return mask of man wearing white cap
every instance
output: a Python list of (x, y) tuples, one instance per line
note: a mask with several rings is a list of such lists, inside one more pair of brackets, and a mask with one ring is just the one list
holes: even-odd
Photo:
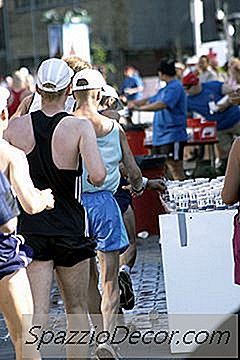
[[(120, 308), (127, 310), (131, 310), (134, 306), (135, 300), (130, 273), (135, 263), (137, 252), (135, 217), (132, 202), (131, 187), (128, 182), (128, 170), (131, 171), (131, 169), (127, 169), (121, 162), (120, 166), (121, 176), (119, 185), (117, 191), (113, 194), (120, 208), (130, 243), (128, 248), (120, 257), (119, 281), (120, 293)], [(121, 123), (121, 118), (118, 111), (121, 104), (119, 97), (115, 89), (111, 85), (106, 85), (104, 88), (103, 95), (100, 104), (104, 107), (100, 114), (115, 119)], [(147, 182), (146, 189), (157, 191), (160, 193), (165, 190), (165, 184), (163, 179), (145, 179)]]
[[(35, 91), (34, 93), (24, 98), (19, 106), (16, 111), (11, 118), (12, 119), (26, 114), (41, 109), (41, 97), (39, 93)], [(91, 64), (87, 62), (81, 58), (76, 56), (70, 56), (68, 57), (63, 59), (67, 64), (74, 72), (75, 73), (85, 68), (92, 68)], [(73, 113), (72, 112), (74, 108), (75, 102), (71, 94), (71, 92), (68, 96), (64, 106), (66, 112), (71, 113)]]
[[(103, 317), (103, 326), (105, 331), (109, 331), (113, 330), (115, 323), (115, 318), (119, 308), (119, 287), (118, 282), (119, 260), (119, 254), (123, 252), (128, 246), (128, 237), (123, 222), (120, 210), (113, 196), (118, 187), (120, 178), (119, 163), (121, 160), (131, 171), (129, 171), (131, 183), (136, 193), (141, 194), (144, 188), (141, 172), (135, 162), (134, 158), (128, 145), (125, 133), (117, 122), (98, 113), (98, 106), (101, 99), (101, 90), (106, 86), (106, 82), (100, 72), (96, 70), (86, 69), (79, 72), (74, 76), (73, 83), (73, 93), (76, 100), (76, 108), (75, 115), (80, 118), (88, 118), (92, 123), (96, 132), (98, 145), (107, 171), (107, 175), (102, 186), (98, 188), (94, 187), (87, 181), (88, 175), (87, 169), (84, 169), (82, 186), (83, 186), (83, 203), (88, 212), (89, 218), (89, 228), (90, 234), (95, 235), (97, 242), (97, 249), (100, 262), (102, 286), (103, 290), (101, 306), (101, 310)], [(105, 343), (98, 346), (97, 351), (97, 357), (102, 358), (111, 356), (115, 356), (114, 351), (110, 345)], [(93, 294), (89, 295), (90, 303), (95, 295), (94, 285), (93, 287)], [(90, 281), (94, 279), (90, 275)]]
[[(43, 212), (30, 218), (25, 212), (20, 219), (20, 230), (25, 235), (27, 242), (33, 249), (33, 261), (29, 269), (29, 275), (34, 298), (35, 314), (48, 314), (49, 304), (49, 297), (52, 283), (53, 269), (55, 268), (58, 282), (65, 305), (66, 313), (71, 314), (83, 314), (83, 321), (87, 321), (87, 296), (89, 272), (89, 258), (95, 257), (95, 241), (85, 235), (86, 221), (84, 209), (81, 203), (81, 186), (82, 164), (83, 159), (89, 175), (88, 180), (95, 186), (101, 185), (105, 177), (105, 169), (97, 146), (96, 137), (92, 124), (86, 119), (80, 121), (64, 111), (64, 105), (70, 89), (73, 72), (63, 60), (52, 58), (41, 63), (37, 75), (37, 90), (40, 94), (42, 99), (42, 107), (39, 111), (11, 120), (10, 126), (5, 137), (14, 145), (23, 150), (27, 154), (34, 183), (41, 187), (47, 184), (52, 188), (55, 198), (55, 208), (49, 213)], [(83, 352), (80, 358), (84, 358)]]
[[(54, 205), (54, 200), (50, 189), (43, 190), (41, 191), (35, 188), (30, 178), (28, 165), (25, 154), (2, 139), (3, 131), (8, 127), (8, 121), (7, 100), (10, 94), (7, 89), (0, 87), (0, 295), (0, 311), (2, 311), (8, 327), (13, 344), (14, 344), (17, 360), (22, 360), (22, 338), (23, 314), (33, 315), (33, 300), (29, 282), (26, 271), (26, 267), (31, 260), (31, 249), (26, 246), (22, 237), (14, 234), (17, 226), (17, 218), (19, 211), (15, 196), (14, 196), (7, 178), (4, 174), (7, 175), (23, 209), (30, 214), (40, 212), (46, 209), (52, 209)], [(31, 316), (28, 317), (25, 321), (29, 320), (29, 326), (31, 326)], [(38, 355), (33, 359), (39, 359)]]

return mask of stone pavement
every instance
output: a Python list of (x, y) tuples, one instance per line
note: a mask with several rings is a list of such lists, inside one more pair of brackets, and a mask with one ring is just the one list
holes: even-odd
[[(154, 330), (167, 328), (167, 324), (164, 324), (162, 320), (167, 311), (164, 281), (160, 249), (157, 236), (151, 236), (146, 239), (138, 239), (138, 250), (136, 263), (132, 272), (132, 277), (134, 290), (136, 297), (135, 306), (133, 310), (125, 312), (125, 320), (127, 324), (132, 323), (136, 329), (141, 331), (150, 330)], [(4, 322), (0, 314), (0, 360), (13, 360), (14, 356), (11, 344), (9, 338), (3, 339), (4, 335)], [(63, 306), (58, 294), (56, 292), (52, 294), (51, 309), (51, 313), (55, 314), (59, 314), (63, 313)], [(161, 356), (167, 357), (171, 356), (172, 357), (169, 351), (169, 347), (164, 345), (161, 349)], [(161, 313), (161, 321), (158, 321), (159, 315)]]

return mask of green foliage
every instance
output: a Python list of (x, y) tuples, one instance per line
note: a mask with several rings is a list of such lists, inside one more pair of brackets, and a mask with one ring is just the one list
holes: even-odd
[(105, 63), (107, 59), (107, 54), (103, 47), (99, 44), (95, 43), (92, 43), (91, 47), (92, 55), (92, 62), (97, 65), (101, 65)]
[(110, 73), (113, 74), (115, 74), (117, 70), (116, 69), (115, 65), (107, 61), (108, 54), (107, 53), (107, 52), (101, 44), (94, 42), (91, 45), (91, 55), (92, 63), (97, 66), (101, 67), (107, 78)]

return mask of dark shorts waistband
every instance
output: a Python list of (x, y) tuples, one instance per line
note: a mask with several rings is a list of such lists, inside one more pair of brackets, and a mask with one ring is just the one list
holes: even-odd
[(95, 256), (96, 254), (95, 250), (96, 244), (95, 240), (92, 238), (67, 237), (45, 236), (29, 234), (24, 234), (26, 241), (27, 245), (31, 247), (33, 251), (33, 260), (43, 261), (47, 261), (51, 260), (54, 262), (54, 266), (60, 266), (71, 267), (79, 262)]

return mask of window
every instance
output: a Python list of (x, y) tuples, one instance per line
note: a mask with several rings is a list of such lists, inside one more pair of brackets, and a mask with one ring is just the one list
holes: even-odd
[(16, 9), (28, 9), (30, 6), (31, 0), (15, 0), (15, 5)]
[(35, 1), (35, 7), (38, 8), (50, 8), (59, 6), (69, 4), (73, 4), (74, 1), (72, 0), (32, 0)]
[(3, 13), (2, 9), (0, 9), (0, 28), (3, 29), (3, 32), (1, 29), (0, 34), (0, 51), (4, 49), (5, 49), (5, 42), (4, 33), (4, 28)]
[(72, 5), (75, 2), (72, 0), (15, 0), (15, 6), (17, 10), (28, 10), (32, 8), (33, 9), (46, 9), (55, 7), (63, 5), (70, 4)]

